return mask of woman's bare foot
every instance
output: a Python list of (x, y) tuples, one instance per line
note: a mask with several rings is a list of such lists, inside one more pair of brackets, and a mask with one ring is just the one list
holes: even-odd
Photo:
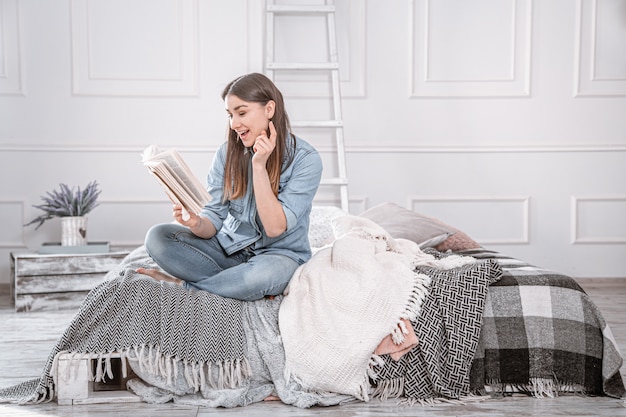
[(274, 395), (270, 395), (263, 400), (264, 401), (281, 401), (279, 397)]
[(154, 279), (154, 280), (168, 282), (178, 285), (182, 286), (183, 280), (174, 277), (167, 274), (156, 269), (138, 268), (137, 267), (136, 272), (150, 277)]

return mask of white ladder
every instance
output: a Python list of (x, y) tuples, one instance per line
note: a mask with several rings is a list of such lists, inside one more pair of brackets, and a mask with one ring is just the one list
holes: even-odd
[[(270, 79), (274, 79), (275, 71), (286, 70), (310, 70), (329, 71), (331, 78), (332, 106), (333, 119), (329, 120), (305, 121), (295, 121), (291, 123), (292, 127), (326, 128), (335, 130), (337, 162), (337, 177), (322, 178), (321, 185), (339, 187), (341, 207), (344, 211), (349, 212), (348, 183), (346, 165), (341, 100), (340, 81), (335, 18), (335, 6), (333, 0), (325, 0), (325, 4), (317, 5), (285, 4), (275, 4), (273, 0), (266, 0), (266, 48), (265, 73)], [(296, 62), (275, 62), (275, 44), (274, 21), (275, 16), (279, 14), (297, 16), (316, 14), (326, 15), (326, 22), (329, 58), (327, 62), (300, 63)]]

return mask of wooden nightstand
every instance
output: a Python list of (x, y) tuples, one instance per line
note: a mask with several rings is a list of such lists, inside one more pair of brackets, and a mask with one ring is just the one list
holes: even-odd
[(119, 264), (130, 251), (115, 251), (106, 253), (61, 254), (11, 253), (11, 294), (16, 312), (66, 309), (80, 306), (85, 296), (90, 290), (103, 281), (106, 273)]

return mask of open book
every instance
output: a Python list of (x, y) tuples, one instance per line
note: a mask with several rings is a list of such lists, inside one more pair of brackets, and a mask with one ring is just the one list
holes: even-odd
[(170, 149), (163, 151), (159, 150), (155, 145), (151, 145), (142, 152), (142, 162), (157, 179), (164, 189), (169, 198), (173, 203), (181, 205), (187, 212), (198, 214), (206, 203), (210, 201), (211, 198), (207, 190), (192, 172), (179, 154), (175, 149)]

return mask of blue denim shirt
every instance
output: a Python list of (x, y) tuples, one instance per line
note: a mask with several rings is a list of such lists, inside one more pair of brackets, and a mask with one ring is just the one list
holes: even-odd
[(216, 153), (208, 177), (208, 189), (212, 199), (203, 209), (200, 214), (208, 218), (218, 230), (216, 237), (227, 254), (231, 254), (248, 247), (256, 254), (273, 252), (285, 255), (302, 264), (312, 256), (308, 238), (309, 218), (313, 199), (319, 186), (323, 167), (321, 159), (316, 149), (301, 138), (296, 137), (295, 152), (292, 163), (288, 166), (283, 165), (280, 181), (278, 199), (281, 203), (287, 220), (287, 229), (279, 236), (272, 238), (268, 237), (259, 218), (253, 193), (251, 160), (250, 159), (248, 188), (244, 197), (234, 200), (223, 202), (223, 189), (227, 143), (223, 144)]

